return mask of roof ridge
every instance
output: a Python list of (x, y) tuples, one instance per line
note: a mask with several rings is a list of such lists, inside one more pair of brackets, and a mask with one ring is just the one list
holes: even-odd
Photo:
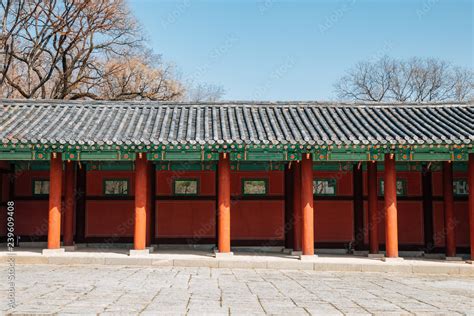
[(295, 107), (303, 107), (307, 106), (318, 107), (407, 107), (469, 107), (474, 106), (474, 100), (459, 102), (440, 101), (436, 102), (422, 102), (418, 103), (412, 102), (407, 103), (397, 102), (374, 102), (320, 101), (230, 101), (208, 102), (198, 102), (158, 101), (122, 101), (100, 100), (82, 100), (36, 99), (0, 99), (0, 104), (4, 105), (8, 104), (21, 105), (51, 106), (54, 105), (73, 105), (113, 107), (133, 106), (137, 107), (162, 106), (168, 106), (172, 107), (177, 106), (203, 107), (224, 106), (228, 106), (232, 107), (239, 106), (246, 106), (250, 107), (255, 106)]

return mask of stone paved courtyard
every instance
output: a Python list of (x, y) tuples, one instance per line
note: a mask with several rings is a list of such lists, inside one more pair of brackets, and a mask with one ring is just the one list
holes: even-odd
[(377, 314), (381, 315), (418, 314), (474, 314), (474, 277), (444, 276), (386, 273), (321, 272), (312, 271), (196, 268), (103, 266), (16, 265), (16, 309), (7, 311), (6, 265), (1, 265), (0, 300), (1, 313), (26, 314), (97, 314), (190, 315), (260, 315), (269, 314), (292, 315), (362, 315)]

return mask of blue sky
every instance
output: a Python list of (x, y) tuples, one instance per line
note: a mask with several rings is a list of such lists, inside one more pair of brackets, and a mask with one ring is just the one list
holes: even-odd
[(413, 56), (440, 58), (461, 66), (473, 67), (473, 0), (368, 0), (328, 1), (222, 0), (128, 0), (130, 7), (142, 26), (155, 52), (162, 54), (165, 61), (174, 63), (185, 80), (222, 85), (226, 91), (225, 100), (332, 100), (336, 98), (333, 89), (334, 82), (343, 75), (345, 71), (360, 60), (376, 59), (383, 55), (399, 58), (407, 58)]

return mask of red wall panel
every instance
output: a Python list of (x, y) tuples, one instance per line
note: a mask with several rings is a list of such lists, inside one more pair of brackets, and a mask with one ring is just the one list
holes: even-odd
[(0, 194), (1, 196), (1, 200), (0, 202), (5, 202), (8, 200), (9, 196), (9, 189), (10, 185), (9, 176), (8, 174), (0, 174), (1, 188)]
[[(38, 236), (46, 236), (48, 229), (48, 200), (38, 200), (22, 201), (20, 198), (15, 200), (15, 233), (19, 235)], [(16, 197), (31, 197), (33, 180), (38, 179), (49, 179), (49, 171), (21, 171), (16, 174), (14, 188)]]
[(248, 201), (240, 200), (231, 202), (231, 238), (244, 240), (247, 239), (284, 239), (284, 201)]
[(7, 218), (7, 208), (3, 206), (0, 206), (0, 236), (6, 236), (7, 230), (6, 224)]
[(215, 212), (216, 206), (214, 201), (156, 201), (156, 226), (155, 236), (159, 238), (214, 238), (215, 234)]
[[(469, 246), (469, 226), (468, 201), (456, 201), (454, 204), (455, 228), (455, 233), (456, 245), (459, 247), (465, 247)], [(438, 247), (445, 247), (444, 219), (443, 201), (437, 201), (433, 203), (434, 227), (435, 245)]]
[(320, 200), (318, 201), (316, 196), (314, 204), (314, 220), (315, 242), (346, 242), (353, 239), (353, 201), (324, 201)]
[[(0, 173), (0, 203), (7, 202), (8, 200), (8, 192), (9, 186), (8, 175), (5, 175)], [(6, 225), (7, 213), (6, 215), (7, 210), (6, 207), (0, 206), (0, 236), (6, 236)]]
[(435, 246), (440, 247), (444, 247), (445, 243), (444, 222), (444, 213), (443, 202), (441, 201), (435, 201), (437, 202), (433, 202), (433, 221), (434, 242)]
[(399, 244), (424, 244), (423, 214), (422, 202), (413, 201), (398, 201), (397, 205), (398, 209), (398, 226)]
[(134, 220), (134, 201), (126, 200), (118, 201), (120, 200), (109, 200), (105, 201), (86, 201), (86, 231), (85, 233), (86, 237), (115, 236), (133, 236)]
[(48, 229), (48, 203), (50, 203), (47, 200), (43, 201), (15, 201), (15, 234), (21, 235), (38, 236), (46, 236)]

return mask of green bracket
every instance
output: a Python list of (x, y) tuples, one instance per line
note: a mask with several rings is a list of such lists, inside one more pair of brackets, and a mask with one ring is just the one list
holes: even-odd
[(161, 161), (162, 159), (163, 152), (159, 151), (157, 152), (153, 152), (147, 153), (147, 160), (150, 161)]
[(320, 148), (315, 150), (313, 154), (313, 161), (328, 161), (329, 155), (329, 151), (326, 147), (322, 147)]
[(215, 161), (219, 160), (219, 153), (217, 152), (209, 151), (205, 151), (204, 154), (204, 161)]
[(370, 160), (373, 161), (383, 161), (384, 159), (384, 152), (379, 149), (381, 148), (377, 148), (373, 147), (369, 149)]
[(396, 149), (395, 156), (396, 161), (408, 161), (412, 160), (412, 153), (409, 147), (408, 146), (404, 146)]
[(46, 161), (50, 160), (51, 156), (51, 153), (42, 151), (43, 152), (41, 152), (35, 151), (37, 152), (33, 152), (33, 159), (36, 160), (42, 161)]
[(453, 160), (456, 161), (467, 161), (468, 159), (468, 150), (465, 148), (454, 148), (453, 151)]

